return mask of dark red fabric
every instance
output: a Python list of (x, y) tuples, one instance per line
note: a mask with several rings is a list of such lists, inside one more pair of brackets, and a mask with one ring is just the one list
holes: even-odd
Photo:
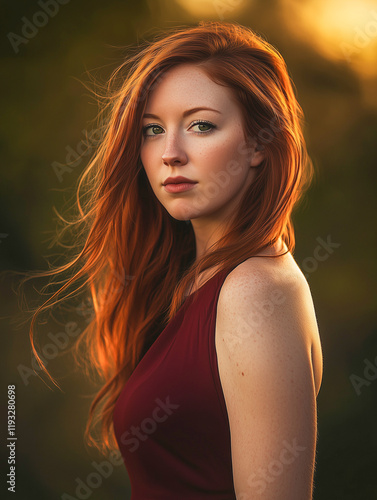
[(175, 315), (138, 364), (122, 391), (115, 405), (113, 421), (116, 438), (129, 476), (131, 487), (131, 500), (198, 500), (202, 499), (235, 500), (231, 456), (230, 433), (228, 416), (219, 376), (215, 346), (215, 331), (216, 313), (219, 291), (229, 271), (223, 270), (217, 273), (186, 299)]

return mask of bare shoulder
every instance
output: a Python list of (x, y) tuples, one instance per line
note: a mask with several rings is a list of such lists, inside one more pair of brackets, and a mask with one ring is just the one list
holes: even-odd
[[(278, 258), (251, 258), (234, 268), (227, 276), (220, 290), (217, 307), (215, 340), (220, 380), (227, 408), (231, 435), (233, 474), (237, 498), (253, 498), (257, 492), (260, 499), (287, 498), (294, 500), (311, 500), (315, 465), (317, 428), (316, 417), (316, 400), (322, 379), (322, 356), (315, 313), (308, 283), (290, 253)], [(276, 474), (276, 463), (280, 472)], [(265, 471), (267, 475), (262, 474), (258, 471)]]
[[(218, 301), (217, 316), (218, 331), (232, 331), (227, 328), (238, 320), (248, 329), (248, 337), (257, 336), (263, 332), (263, 328), (272, 328), (280, 342), (302, 343), (310, 353), (316, 392), (318, 394), (322, 380), (323, 368), (322, 350), (315, 310), (309, 285), (305, 277), (289, 251), (287, 254), (276, 258), (254, 257), (247, 260), (235, 267), (227, 276), (221, 288)], [(228, 334), (227, 340), (234, 343), (236, 339)], [(279, 325), (281, 329), (277, 330), (273, 325)]]

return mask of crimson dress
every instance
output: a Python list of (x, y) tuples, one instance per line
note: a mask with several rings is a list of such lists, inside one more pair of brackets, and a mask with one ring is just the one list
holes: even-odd
[(113, 418), (115, 434), (130, 480), (131, 490), (131, 500), (236, 500), (232, 471), (230, 429), (226, 405), (219, 376), (215, 346), (215, 330), (217, 303), (220, 289), (230, 270), (220, 270), (186, 299), (172, 319), (150, 347), (134, 370), (121, 392), (115, 406)]

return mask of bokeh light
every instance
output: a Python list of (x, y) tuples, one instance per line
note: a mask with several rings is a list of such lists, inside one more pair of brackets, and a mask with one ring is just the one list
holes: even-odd
[(288, 25), (298, 38), (312, 45), (327, 57), (339, 60), (345, 60), (360, 73), (366, 76), (377, 76), (377, 2), (370, 0), (334, 0), (330, 1), (324, 0), (309, 0), (302, 2), (295, 0), (281, 0), (286, 21)]
[(202, 18), (207, 18), (217, 16), (222, 20), (239, 15), (241, 13), (247, 8), (252, 7), (253, 0), (175, 0), (177, 4), (184, 8), (191, 16)]

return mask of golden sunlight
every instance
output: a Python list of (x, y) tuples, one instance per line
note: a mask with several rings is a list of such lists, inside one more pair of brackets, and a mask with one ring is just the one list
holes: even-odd
[(174, 0), (190, 14), (195, 17), (202, 17), (200, 18), (208, 17), (213, 19), (211, 20), (217, 20), (222, 21), (230, 17), (233, 17), (241, 13), (247, 7), (254, 3), (253, 0), (178, 0)]
[(377, 5), (375, 0), (311, 0), (300, 2), (296, 0), (280, 0), (284, 15), (288, 24), (298, 37), (308, 40), (321, 52), (327, 57), (345, 60), (357, 71), (367, 76), (377, 76)]

